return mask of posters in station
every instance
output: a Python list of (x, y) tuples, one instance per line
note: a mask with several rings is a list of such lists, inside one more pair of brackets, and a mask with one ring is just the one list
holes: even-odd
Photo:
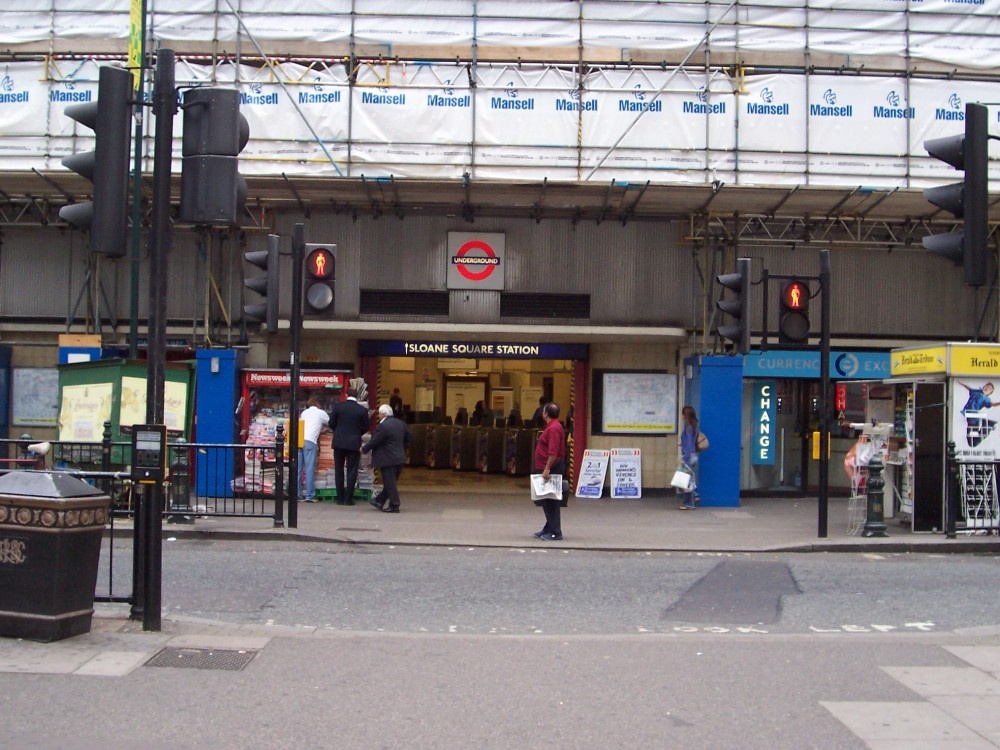
[(496, 417), (505, 417), (509, 416), (514, 402), (514, 393), (513, 388), (505, 387), (501, 388), (492, 388), (490, 394), (490, 407)]
[(586, 449), (583, 455), (575, 494), (577, 498), (600, 498), (603, 493), (603, 488), (607, 473), (610, 451), (606, 450)]
[(641, 499), (641, 450), (620, 448), (610, 450), (611, 486), (611, 499)]

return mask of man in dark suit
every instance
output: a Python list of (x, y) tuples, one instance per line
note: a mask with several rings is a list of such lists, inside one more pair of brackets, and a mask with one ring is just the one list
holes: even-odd
[(338, 505), (355, 505), (353, 497), (358, 475), (362, 436), (369, 430), (370, 422), (367, 408), (357, 401), (357, 388), (349, 387), (347, 400), (337, 403), (332, 410), (329, 427), (333, 432), (333, 444), (335, 468), (335, 482)]
[(379, 406), (379, 422), (369, 442), (362, 447), (363, 452), (372, 452), (372, 464), (381, 470), (383, 490), (369, 501), (372, 506), (381, 511), (389, 513), (400, 513), (400, 500), (398, 492), (397, 481), (405, 462), (405, 451), (411, 436), (409, 429), (403, 421), (393, 416), (392, 408), (386, 404)]

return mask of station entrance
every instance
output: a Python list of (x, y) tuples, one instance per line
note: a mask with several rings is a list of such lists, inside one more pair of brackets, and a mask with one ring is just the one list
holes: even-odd
[(412, 437), (400, 486), (433, 485), (436, 490), (505, 492), (527, 490), (527, 477), (531, 473), (535, 441), (543, 425), (539, 406), (550, 400), (558, 404), (567, 439), (567, 465), (573, 467), (575, 456), (586, 444), (586, 421), (576, 417), (586, 413), (586, 346), (567, 344), (493, 344), (449, 342), (374, 342), (361, 342), (362, 368), (375, 402), (394, 405), (396, 413), (409, 425)]

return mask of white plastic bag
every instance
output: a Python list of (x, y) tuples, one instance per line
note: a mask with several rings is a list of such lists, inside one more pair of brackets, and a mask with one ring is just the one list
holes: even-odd
[(686, 493), (691, 488), (692, 475), (682, 467), (675, 470), (670, 485)]

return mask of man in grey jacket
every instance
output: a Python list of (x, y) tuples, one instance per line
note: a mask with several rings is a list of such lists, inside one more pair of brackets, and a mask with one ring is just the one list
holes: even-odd
[(384, 404), (379, 407), (378, 413), (380, 421), (368, 443), (362, 446), (362, 453), (372, 452), (372, 465), (381, 470), (383, 490), (369, 501), (372, 506), (381, 511), (389, 513), (400, 513), (400, 500), (398, 492), (397, 481), (405, 462), (406, 451), (411, 435), (407, 425), (401, 420), (393, 416), (393, 410), (389, 405)]

